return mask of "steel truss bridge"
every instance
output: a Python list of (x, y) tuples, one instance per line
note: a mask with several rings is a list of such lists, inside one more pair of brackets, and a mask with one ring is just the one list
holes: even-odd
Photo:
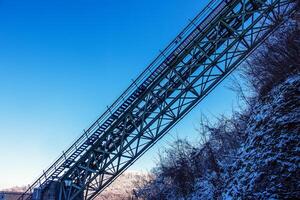
[(49, 199), (68, 200), (83, 199), (88, 200), (93, 199), (163, 136), (195, 106), (204, 98), (273, 32), (299, 9), (299, 0), (211, 0), (208, 4), (188, 25), (159, 55), (113, 104), (101, 115), (99, 119), (86, 130), (81, 137), (54, 162), (48, 170), (43, 173), (18, 200), (39, 199)]

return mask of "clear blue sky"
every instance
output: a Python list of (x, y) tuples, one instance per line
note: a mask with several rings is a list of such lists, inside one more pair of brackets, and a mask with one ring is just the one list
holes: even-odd
[[(197, 13), (208, 1), (182, 0), (130, 0), (126, 1), (106, 0), (0, 0), (0, 135), (0, 188), (10, 187), (14, 185), (24, 185), (33, 181), (62, 151), (68, 147), (75, 138), (104, 111), (105, 107), (111, 103), (150, 62), (157, 54)], [(181, 137), (187, 137), (193, 140), (198, 137), (194, 129), (200, 117), (201, 113), (218, 115), (230, 113), (236, 99), (233, 93), (228, 90), (225, 83), (220, 86), (151, 151), (133, 166), (130, 170), (143, 170), (152, 168), (158, 150), (166, 146), (177, 135)]]

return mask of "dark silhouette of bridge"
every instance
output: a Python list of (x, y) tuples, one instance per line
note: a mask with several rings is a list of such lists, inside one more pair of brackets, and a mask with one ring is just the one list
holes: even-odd
[(113, 104), (100, 116), (98, 120), (87, 129), (77, 141), (58, 158), (32, 185), (19, 199), (23, 200), (30, 199), (57, 199), (61, 200), (92, 199), (110, 184), (136, 160), (152, 146), (205, 97), (272, 33), (289, 17), (294, 13), (298, 5), (298, 0), (211, 0), (208, 4), (188, 25), (158, 56)]

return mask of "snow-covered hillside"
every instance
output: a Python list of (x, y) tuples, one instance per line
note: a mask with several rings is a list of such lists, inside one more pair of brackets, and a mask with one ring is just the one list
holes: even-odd
[[(133, 197), (133, 191), (140, 182), (142, 182), (146, 181), (150, 179), (151, 175), (147, 173), (135, 171), (130, 171), (124, 173), (117, 179), (97, 197), (96, 196), (95, 200), (131, 200)], [(14, 187), (5, 190), (3, 191), (9, 192), (13, 192), (10, 194), (6, 194), (5, 196), (5, 200), (10, 200), (10, 199), (14, 200), (18, 200), (19, 195), (18, 193), (22, 194), (26, 189), (26, 187)]]
[(107, 188), (97, 197), (96, 196), (95, 200), (129, 200), (133, 198), (133, 190), (136, 189), (136, 184), (141, 181), (149, 180), (150, 179), (150, 175), (146, 173), (138, 172), (126, 172), (119, 177)]
[(224, 197), (232, 197), (232, 199), (244, 199), (248, 198), (255, 199), (282, 199), (286, 196), (291, 199), (300, 198), (300, 105), (300, 75), (296, 75), (291, 77), (286, 81), (273, 89), (271, 93), (264, 100), (264, 102), (260, 102), (255, 106), (254, 111), (247, 126), (248, 137), (239, 150), (238, 159), (229, 170), (230, 176), (224, 189)]

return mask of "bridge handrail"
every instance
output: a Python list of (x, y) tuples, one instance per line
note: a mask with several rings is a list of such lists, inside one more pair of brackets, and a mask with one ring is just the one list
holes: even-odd
[(105, 122), (111, 115), (114, 112), (122, 105), (127, 98), (131, 96), (134, 91), (136, 91), (138, 85), (141, 85), (154, 71), (157, 67), (161, 65), (172, 52), (178, 48), (182, 41), (186, 39), (199, 24), (205, 23), (204, 19), (211, 13), (212, 9), (225, 0), (211, 0), (205, 8), (192, 20), (190, 22), (166, 48), (162, 51), (160, 53), (154, 60), (135, 80), (107, 110), (76, 140), (72, 144), (61, 156), (57, 158), (55, 162), (51, 164), (47, 170), (42, 173), (39, 177), (28, 189), (24, 194), (31, 192), (33, 192), (33, 189), (43, 184), (43, 182), (50, 178), (49, 175), (51, 176), (55, 170), (63, 164), (69, 156), (73, 154), (77, 149), (79, 147), (86, 142), (87, 138), (97, 130), (101, 124)]

